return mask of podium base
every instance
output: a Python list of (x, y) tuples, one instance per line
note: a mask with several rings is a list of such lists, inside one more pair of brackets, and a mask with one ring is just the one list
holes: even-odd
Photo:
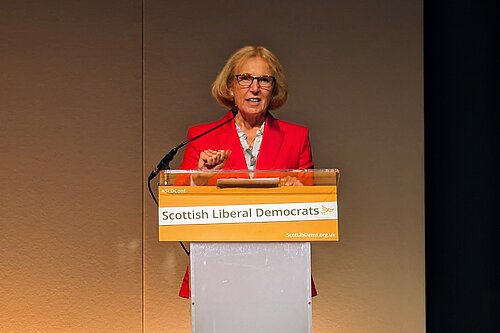
[(191, 243), (190, 248), (191, 296), (192, 332), (199, 333), (211, 332), (246, 333), (264, 332), (275, 333), (304, 333), (311, 332), (312, 311), (311, 294), (310, 242), (273, 242), (271, 243)]

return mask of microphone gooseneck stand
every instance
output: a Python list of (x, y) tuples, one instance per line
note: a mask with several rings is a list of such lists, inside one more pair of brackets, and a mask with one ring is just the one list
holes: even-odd
[[(151, 186), (151, 181), (157, 176), (160, 171), (165, 170), (170, 170), (170, 163), (178, 152), (178, 150), (185, 146), (191, 142), (213, 131), (230, 122), (234, 120), (238, 112), (237, 105), (230, 109), (233, 114), (231, 118), (204, 132), (194, 137), (183, 142), (169, 151), (162, 159), (158, 164), (156, 168), (152, 171), (148, 177), (147, 186), (148, 184), (148, 189), (154, 201), (157, 206), (159, 205), (158, 201), (153, 192)], [(183, 243), (179, 242), (183, 249), (185, 253), (189, 256), (189, 252)]]

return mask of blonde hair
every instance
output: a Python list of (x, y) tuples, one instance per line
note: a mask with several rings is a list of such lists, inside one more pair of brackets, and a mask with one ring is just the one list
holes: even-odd
[(212, 86), (212, 96), (222, 105), (231, 109), (234, 105), (234, 100), (230, 89), (234, 79), (235, 74), (235, 68), (250, 58), (261, 58), (267, 62), (275, 79), (271, 99), (268, 108), (269, 110), (278, 108), (285, 104), (288, 93), (284, 74), (282, 66), (277, 57), (270, 51), (264, 47), (260, 46), (245, 46), (237, 51), (229, 58), (220, 72), (217, 76)]

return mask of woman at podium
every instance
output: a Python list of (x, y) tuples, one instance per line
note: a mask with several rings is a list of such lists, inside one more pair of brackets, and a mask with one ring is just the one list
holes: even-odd
[[(310, 169), (314, 167), (307, 127), (277, 119), (270, 113), (286, 104), (288, 92), (283, 69), (277, 57), (269, 50), (261, 46), (246, 46), (236, 51), (227, 61), (212, 85), (212, 96), (229, 111), (222, 119), (211, 123), (194, 126), (188, 130), (187, 140), (203, 135), (188, 144), (180, 168), (186, 170), (206, 170), (209, 176), (211, 171), (224, 169), (231, 170), (259, 170)], [(189, 298), (189, 274), (187, 270), (179, 294), (182, 297)], [(297, 178), (289, 177), (280, 185), (302, 185)], [(207, 184), (209, 177), (193, 179), (196, 185)], [(202, 134), (222, 124), (223, 125), (205, 135)], [(313, 296), (317, 293), (312, 283)]]
[(192, 142), (187, 146), (180, 169), (218, 170), (222, 169), (243, 170), (312, 169), (313, 165), (308, 128), (275, 118), (270, 112), (284, 105), (287, 99), (288, 92), (282, 67), (276, 56), (269, 50), (261, 46), (246, 46), (236, 51), (228, 60), (213, 83), (212, 95), (221, 105), (230, 110), (223, 118), (215, 122), (194, 126), (188, 130), (188, 140), (230, 119), (234, 116), (234, 120)]

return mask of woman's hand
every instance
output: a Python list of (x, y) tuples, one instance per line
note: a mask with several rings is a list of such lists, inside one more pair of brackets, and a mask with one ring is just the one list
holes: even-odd
[(287, 177), (280, 178), (279, 184), (281, 185), (279, 186), (303, 186), (302, 182), (295, 177), (291, 176), (285, 176)]
[(213, 150), (209, 149), (204, 151), (200, 153), (198, 164), (198, 170), (218, 170), (222, 169), (231, 154), (231, 150)]
[[(198, 170), (205, 170), (210, 171), (219, 170), (223, 168), (228, 159), (231, 154), (231, 150), (213, 150), (209, 149), (201, 152), (198, 163)], [(206, 172), (208, 173), (193, 174), (192, 179), (195, 184), (199, 186), (202, 185), (207, 185), (208, 181), (215, 173), (211, 172)]]

